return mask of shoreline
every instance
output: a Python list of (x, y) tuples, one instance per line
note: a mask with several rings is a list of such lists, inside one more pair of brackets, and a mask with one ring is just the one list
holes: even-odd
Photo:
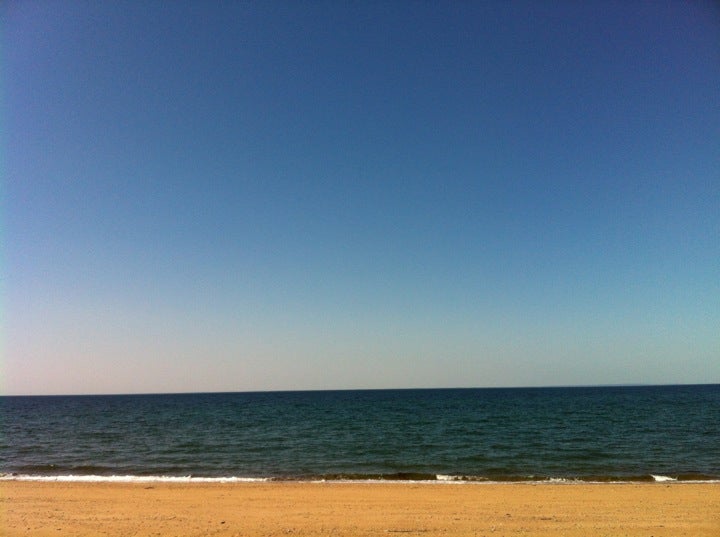
[(106, 482), (50, 482), (1, 480), (2, 525), (8, 537), (24, 535), (216, 535), (224, 537), (240, 535), (336, 535), (352, 537), (394, 533), (425, 533), (459, 537), (525, 534), (543, 536), (623, 535), (665, 537), (684, 534), (702, 537), (720, 535), (720, 484), (699, 484), (690, 482), (654, 483), (486, 483), (428, 482), (309, 482), (287, 481), (234, 483)]
[(114, 474), (109, 475), (89, 474), (22, 474), (14, 473), (0, 473), (0, 482), (7, 481), (85, 483), (177, 483), (194, 484), (213, 483), (228, 484), (251, 483), (307, 483), (394, 484), (457, 484), (462, 485), (539, 484), (640, 484), (667, 483), (690, 484), (720, 484), (720, 478), (713, 476), (705, 476), (682, 474), (667, 475), (655, 474), (646, 474), (638, 476), (620, 476), (546, 477), (512, 477), (497, 479), (469, 475), (421, 474), (390, 474), (384, 475), (364, 474), (333, 474), (283, 477), (275, 476), (260, 477), (256, 476), (222, 476), (174, 475)]
[(421, 480), (403, 479), (345, 479), (281, 478), (201, 477), (179, 476), (175, 477), (159, 476), (22, 476), (0, 477), (0, 483), (8, 482), (88, 484), (139, 484), (214, 485), (273, 484), (312, 484), (387, 485), (468, 486), (505, 486), (520, 485), (537, 486), (628, 485), (720, 485), (720, 480), (713, 479), (701, 480), (679, 480), (674, 478), (654, 480), (591, 480), (556, 478), (530, 480), (450, 479)]

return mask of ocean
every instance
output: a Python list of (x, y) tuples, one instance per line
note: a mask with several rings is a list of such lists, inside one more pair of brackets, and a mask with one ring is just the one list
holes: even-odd
[(513, 481), (720, 481), (720, 385), (675, 386), (384, 390), (83, 396), (7, 396), (0, 399), (0, 479), (223, 481), (264, 480), (385, 480), (502, 482)]

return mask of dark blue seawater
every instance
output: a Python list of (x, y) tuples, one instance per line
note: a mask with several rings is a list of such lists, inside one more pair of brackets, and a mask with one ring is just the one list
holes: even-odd
[(513, 480), (577, 479), (590, 481), (653, 480), (653, 475), (685, 480), (720, 480), (720, 385), (689, 386), (351, 391), (92, 396), (0, 397), (0, 470), (6, 478), (22, 476), (176, 476), (299, 479), (428, 479)]

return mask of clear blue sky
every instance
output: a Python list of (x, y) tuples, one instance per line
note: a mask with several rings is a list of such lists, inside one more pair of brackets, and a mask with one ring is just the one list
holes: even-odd
[(216, 2), (10, 2), (1, 6), (3, 323), (2, 393), (93, 393), (292, 389), (720, 382), (720, 8), (714, 2)]

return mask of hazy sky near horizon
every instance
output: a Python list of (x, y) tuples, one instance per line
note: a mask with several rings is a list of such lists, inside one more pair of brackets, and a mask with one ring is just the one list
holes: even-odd
[(720, 383), (720, 9), (713, 2), (59, 2), (5, 2), (2, 7), (3, 267), (3, 349), (1, 391), (7, 394), (92, 393), (647, 383)]

